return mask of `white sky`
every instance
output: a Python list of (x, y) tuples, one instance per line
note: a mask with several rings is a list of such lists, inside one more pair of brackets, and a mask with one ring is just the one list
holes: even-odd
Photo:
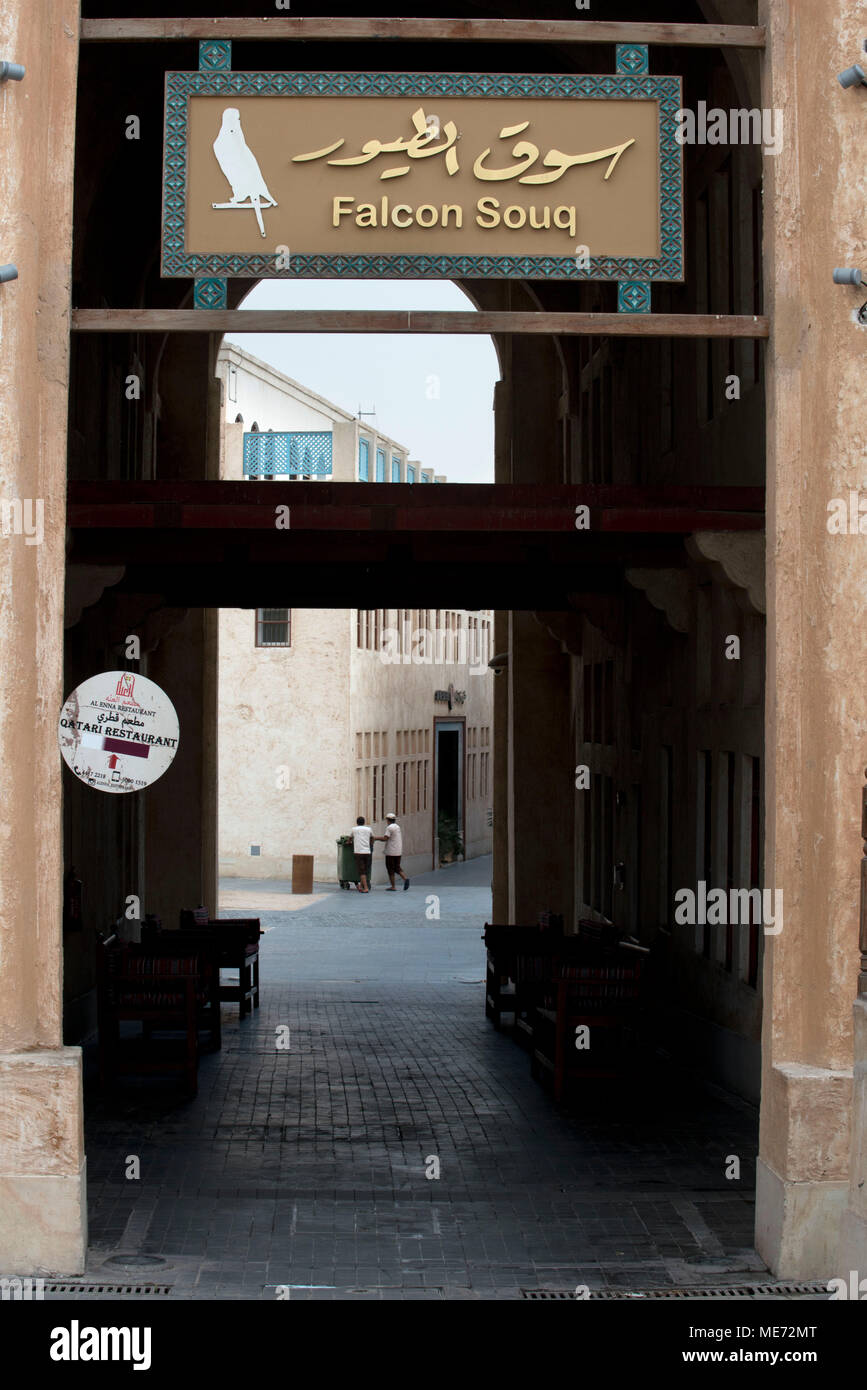
[[(493, 342), (487, 335), (281, 334), (232, 333), (226, 338), (350, 412), (377, 410), (367, 421), (410, 448), (410, 456), (455, 482), (494, 482), (493, 389), (499, 373)], [(247, 309), (337, 309), (468, 310), (474, 306), (452, 281), (270, 280), (256, 285), (241, 307)]]

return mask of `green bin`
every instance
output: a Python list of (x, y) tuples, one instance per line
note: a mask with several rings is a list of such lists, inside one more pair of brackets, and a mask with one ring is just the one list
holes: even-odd
[(338, 848), (337, 857), (337, 875), (341, 889), (347, 889), (359, 883), (359, 875), (357, 870), (351, 835), (345, 835), (338, 838), (337, 843)]

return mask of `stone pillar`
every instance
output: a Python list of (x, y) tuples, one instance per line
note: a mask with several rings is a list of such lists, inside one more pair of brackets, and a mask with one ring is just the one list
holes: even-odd
[(834, 74), (862, 58), (863, 22), (849, 0), (760, 0), (759, 22), (769, 26), (762, 105), (783, 110), (783, 151), (764, 160), (765, 294), (773, 332), (767, 355), (767, 563), (768, 617), (765, 886), (783, 891), (784, 925), (780, 935), (765, 937), (762, 1106), (756, 1225), (757, 1250), (781, 1277), (824, 1278), (837, 1274), (837, 1241), (848, 1192), (853, 1047), (851, 1018), (858, 971), (857, 811), (867, 725), (867, 627), (864, 622), (864, 536), (828, 533), (829, 502), (867, 488), (863, 410), (865, 332), (854, 316), (866, 293), (832, 285), (833, 266), (864, 263), (865, 168), (863, 154), (866, 92), (841, 90)]
[(357, 426), (355, 421), (345, 422), (335, 421), (332, 428), (332, 480), (336, 482), (354, 482), (356, 476)]
[(66, 448), (73, 166), (79, 6), (76, 0), (7, 0), (0, 10), (0, 57), (26, 65), (25, 81), (0, 83), (0, 188), (0, 260), (17, 264), (19, 280), (0, 285), (0, 499), (4, 507), (0, 544), (0, 752), (4, 786), (0, 832), (0, 1271), (21, 1274), (48, 1271), (71, 1273), (82, 1270), (87, 1247), (80, 1049), (62, 1047), (62, 945), (61, 762), (57, 741), (57, 721), (64, 694), (62, 686)]

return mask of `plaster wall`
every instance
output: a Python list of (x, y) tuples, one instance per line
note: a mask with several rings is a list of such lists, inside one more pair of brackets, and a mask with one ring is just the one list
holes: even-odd
[[(331, 881), (336, 877), (336, 839), (354, 820), (351, 790), (349, 733), (350, 687), (349, 634), (351, 614), (346, 610), (292, 610), (291, 647), (255, 647), (255, 612), (242, 610), (220, 611), (219, 766), (220, 870), (224, 875), (250, 877), (289, 877), (292, 854), (313, 854), (315, 877)], [(255, 844), (261, 849), (257, 856), (249, 852)]]
[[(757, 1248), (775, 1271), (788, 1278), (837, 1275), (833, 1252), (849, 1180), (853, 1047), (852, 1008), (858, 973), (859, 811), (867, 715), (867, 687), (849, 677), (867, 664), (863, 537), (828, 534), (828, 502), (867, 487), (863, 387), (865, 332), (854, 317), (864, 294), (831, 285), (833, 265), (859, 264), (863, 250), (863, 210), (867, 185), (863, 157), (864, 105), (838, 86), (834, 75), (859, 58), (864, 19), (848, 1), (761, 0), (759, 18), (769, 26), (763, 104), (783, 110), (787, 135), (780, 156), (765, 159), (765, 272), (772, 332), (768, 362), (768, 641), (766, 882), (785, 893), (786, 927), (766, 948), (760, 1189), (775, 1196), (757, 1216)], [(862, 1242), (859, 1260), (867, 1269), (867, 1246)]]
[(3, 260), (18, 265), (19, 279), (0, 286), (0, 481), (3, 501), (27, 500), (43, 508), (42, 541), (30, 545), (22, 529), (0, 536), (0, 753), (5, 773), (0, 844), (0, 1270), (23, 1273), (49, 1269), (72, 1273), (83, 1267), (86, 1238), (80, 1051), (62, 1046), (61, 839), (61, 769), (55, 724), (63, 700), (62, 667), (67, 395), (68, 386), (73, 144), (79, 7), (75, 0), (8, 0), (0, 9), (0, 53), (28, 69), (24, 81), (0, 83), (0, 184), (4, 191), (0, 219)]

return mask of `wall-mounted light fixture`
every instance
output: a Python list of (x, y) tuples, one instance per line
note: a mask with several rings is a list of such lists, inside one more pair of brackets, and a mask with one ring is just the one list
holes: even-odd
[(838, 74), (838, 81), (845, 90), (859, 85), (863, 85), (867, 86), (867, 75), (859, 65), (855, 65)]
[(19, 81), (23, 80), (26, 70), (23, 65), (7, 61), (0, 61), (0, 81), (4, 81), (8, 80)]
[(9, 263), (10, 264), (0, 265), (0, 283), (3, 283), (18, 279), (18, 270), (16, 265)]
[[(835, 284), (859, 287), (864, 284), (864, 278), (860, 269), (848, 267), (837, 268), (833, 272), (833, 280)], [(858, 322), (862, 325), (867, 326), (867, 302), (859, 310), (857, 316)]]

